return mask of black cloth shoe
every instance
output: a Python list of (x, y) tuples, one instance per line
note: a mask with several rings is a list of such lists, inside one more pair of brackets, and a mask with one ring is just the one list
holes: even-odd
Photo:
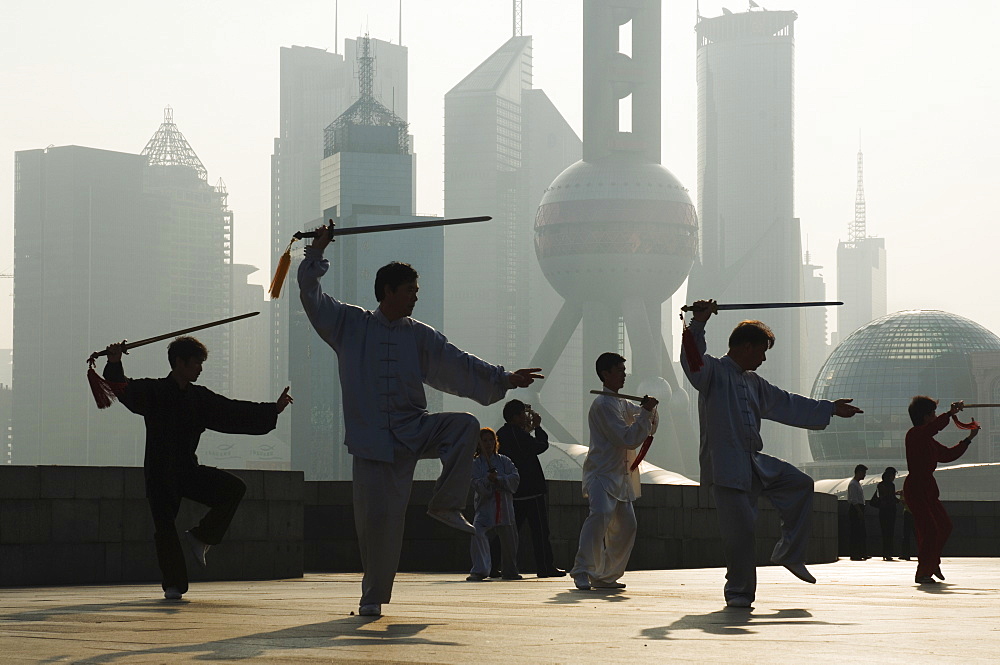
[(567, 576), (567, 571), (556, 568), (552, 568), (554, 569), (543, 571), (539, 571), (536, 576), (540, 578), (557, 577)]

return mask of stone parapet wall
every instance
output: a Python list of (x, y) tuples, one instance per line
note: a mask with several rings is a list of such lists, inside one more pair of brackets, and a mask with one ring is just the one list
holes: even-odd
[[(143, 469), (128, 467), (0, 466), (0, 586), (158, 582), (160, 578), (153, 541), (153, 525), (145, 495)], [(208, 570), (202, 570), (187, 556), (190, 580), (276, 579), (303, 575), (303, 476), (302, 472), (233, 470), (247, 485), (247, 491), (224, 542), (210, 550)], [(176, 523), (181, 531), (196, 525), (207, 508), (185, 500)]]
[[(1000, 556), (1000, 502), (990, 501), (943, 501), (944, 506), (953, 524), (953, 531), (946, 544), (943, 552), (944, 556), (993, 557)], [(866, 538), (866, 551), (870, 557), (883, 557), (881, 528), (877, 509), (867, 505), (865, 513)], [(839, 523), (839, 555), (850, 557), (850, 545), (847, 512), (849, 503), (842, 499), (838, 504), (840, 518)], [(902, 507), (897, 506), (894, 532), (892, 557), (900, 557), (902, 552), (903, 516)], [(909, 555), (915, 561), (917, 556), (916, 538), (914, 533), (910, 538)]]
[[(630, 569), (698, 568), (724, 565), (721, 542), (712, 498), (709, 491), (697, 486), (643, 485), (641, 498), (634, 504), (638, 523), (637, 539), (629, 564)], [(314, 572), (360, 571), (360, 562), (355, 535), (350, 483), (342, 481), (306, 482), (305, 499), (305, 569)], [(400, 571), (465, 571), (470, 567), (469, 536), (436, 522), (424, 515), (433, 487), (433, 481), (416, 481), (408, 510)], [(581, 482), (549, 481), (549, 513), (552, 542), (556, 566), (570, 568), (576, 552), (581, 525), (588, 512), (587, 501), (581, 496)], [(838, 544), (836, 497), (824, 494), (815, 494), (813, 530), (807, 558), (811, 564), (836, 561)], [(767, 564), (779, 531), (778, 517), (770, 503), (762, 499), (757, 529), (757, 556), (759, 564)], [(523, 572), (535, 571), (529, 531), (526, 524), (521, 533), (519, 564)]]

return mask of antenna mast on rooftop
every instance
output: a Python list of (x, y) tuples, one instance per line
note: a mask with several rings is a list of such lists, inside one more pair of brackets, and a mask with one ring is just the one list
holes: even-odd
[(523, 27), (522, 25), (523, 21), (522, 0), (513, 0), (513, 36), (516, 37), (522, 36), (523, 32)]
[(849, 228), (848, 242), (855, 242), (867, 237), (866, 222), (866, 206), (864, 194), (863, 177), (863, 155), (859, 144), (859, 150), (857, 154), (857, 185), (855, 207), (855, 217), (853, 222)]

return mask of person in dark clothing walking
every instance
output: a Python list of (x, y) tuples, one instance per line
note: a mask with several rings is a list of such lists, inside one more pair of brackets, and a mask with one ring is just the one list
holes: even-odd
[(128, 379), (121, 361), (124, 343), (108, 345), (104, 377), (110, 384), (119, 400), (131, 411), (144, 417), (146, 430), (144, 469), (146, 492), (155, 528), (154, 538), (165, 598), (175, 601), (188, 591), (188, 578), (181, 542), (175, 524), (181, 500), (186, 497), (211, 508), (199, 524), (185, 533), (187, 544), (198, 564), (205, 568), (208, 549), (222, 541), (246, 489), (244, 482), (232, 473), (199, 464), (196, 453), (201, 434), (207, 429), (232, 434), (266, 434), (275, 428), (278, 416), (292, 400), (287, 386), (275, 403), (260, 403), (231, 400), (195, 383), (208, 356), (207, 348), (194, 337), (178, 337), (168, 347), (169, 375), (158, 379)]
[[(549, 531), (547, 495), (547, 484), (538, 456), (549, 448), (548, 435), (540, 426), (541, 418), (526, 404), (514, 398), (504, 405), (503, 412), (505, 423), (497, 432), (500, 453), (511, 459), (520, 473), (520, 484), (513, 497), (516, 526), (518, 531), (526, 520), (531, 533), (537, 577), (557, 577), (566, 575), (566, 571), (555, 567)], [(496, 547), (499, 543), (494, 539), (490, 547)], [(500, 561), (495, 555), (492, 561)]]
[(894, 480), (896, 476), (896, 468), (887, 466), (882, 475), (882, 480), (877, 486), (876, 491), (871, 500), (871, 504), (878, 509), (879, 520), (882, 536), (883, 561), (893, 561), (893, 545), (898, 499), (894, 484)]

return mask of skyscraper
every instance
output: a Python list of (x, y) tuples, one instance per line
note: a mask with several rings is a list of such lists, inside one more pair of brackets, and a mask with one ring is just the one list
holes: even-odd
[[(720, 302), (802, 301), (802, 253), (799, 222), (793, 210), (794, 84), (794, 11), (751, 10), (712, 18), (699, 17), (697, 27), (698, 137), (698, 211), (701, 222), (701, 256), (692, 271), (688, 287), (688, 299), (713, 298)], [(800, 309), (770, 310), (765, 317), (778, 339), (760, 373), (781, 387), (801, 393), (804, 373), (804, 313)], [(765, 432), (765, 438), (775, 453), (795, 461), (806, 455), (804, 436), (777, 428)], [(738, 311), (715, 321), (708, 331), (709, 352), (724, 354), (730, 329), (741, 319)]]
[[(445, 95), (444, 202), (446, 217), (490, 215), (493, 221), (473, 227), (450, 227), (446, 232), (446, 333), (459, 347), (494, 362), (513, 367), (525, 367), (559, 307), (560, 299), (544, 278), (534, 256), (532, 221), (547, 184), (583, 154), (581, 141), (543, 91), (532, 89), (532, 37), (515, 34)], [(485, 417), (487, 409), (446, 397), (449, 407), (467, 409)], [(578, 386), (572, 386), (572, 401), (579, 402)]]
[[(174, 123), (170, 109), (142, 155), (71, 146), (16, 152), (14, 324), (13, 395), (13, 459), (15, 463), (138, 465), (143, 462), (143, 422), (120, 408), (98, 413), (83, 378), (84, 362), (90, 353), (126, 336), (134, 340), (230, 316), (232, 216), (224, 204), (224, 192), (208, 184), (204, 167)], [(211, 352), (200, 382), (217, 391), (230, 389), (229, 332), (216, 328), (198, 334)], [(130, 376), (164, 376), (168, 370), (164, 345), (137, 348), (126, 361)]]
[[(272, 159), (272, 213), (271, 236), (272, 256), (276, 258), (283, 252), (293, 233), (319, 224), (324, 216), (320, 193), (320, 164), (324, 157), (324, 130), (357, 99), (356, 58), (358, 40), (346, 39), (345, 47), (346, 56), (311, 47), (292, 46), (280, 48), (280, 132), (274, 143)], [(288, 369), (292, 343), (289, 334), (289, 320), (303, 315), (294, 286), (290, 285), (280, 299), (271, 302), (271, 383), (275, 395), (291, 382), (298, 386), (301, 381)], [(407, 104), (407, 48), (372, 38), (370, 47), (377, 57), (377, 68), (373, 75), (373, 92), (390, 95), (397, 115), (405, 121)], [(291, 442), (291, 419), (280, 419), (277, 432), (287, 444)], [(302, 391), (296, 388), (297, 404)], [(329, 445), (339, 445), (339, 440)]]
[(863, 325), (887, 314), (886, 256), (884, 238), (867, 236), (866, 207), (863, 183), (863, 155), (860, 148), (857, 155), (857, 183), (854, 221), (849, 225), (848, 241), (838, 243), (837, 260), (837, 297), (846, 304), (838, 308), (838, 328), (835, 340), (837, 344)]
[[(827, 341), (827, 308), (809, 308), (805, 314), (806, 357), (801, 385), (806, 386), (811, 386), (819, 369), (826, 360), (830, 350), (830, 345)], [(819, 272), (824, 267), (810, 263), (810, 252), (806, 251), (803, 267), (803, 298), (807, 301), (826, 301), (826, 285), (823, 277)]]

